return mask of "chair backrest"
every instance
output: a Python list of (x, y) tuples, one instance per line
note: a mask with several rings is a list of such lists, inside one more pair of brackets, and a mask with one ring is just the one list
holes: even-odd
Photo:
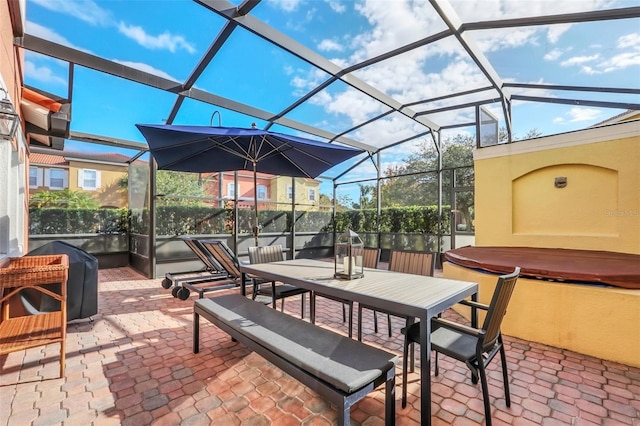
[(363, 266), (366, 268), (372, 268), (374, 269), (378, 267), (379, 259), (381, 250), (378, 248), (364, 248), (363, 257)]
[(182, 239), (185, 243), (192, 251), (204, 264), (208, 271), (217, 272), (223, 271), (222, 266), (216, 260), (213, 256), (203, 245), (198, 239), (191, 237), (183, 236)]
[(520, 272), (520, 268), (516, 267), (513, 273), (500, 276), (486, 315), (484, 321), (482, 329), (486, 332), (483, 339), (483, 346), (485, 349), (493, 346), (500, 333), (500, 327), (503, 319), (506, 314), (507, 308)]
[(239, 263), (235, 255), (223, 241), (217, 240), (201, 240), (202, 245), (206, 248), (225, 271), (232, 277), (238, 278), (242, 275), (239, 269)]
[(282, 245), (273, 245), (269, 246), (252, 246), (248, 248), (249, 259), (251, 264), (265, 263), (281, 261), (285, 260), (283, 249)]
[(389, 270), (393, 271), (413, 274), (418, 275), (433, 276), (435, 268), (435, 253), (431, 252), (422, 252), (404, 251), (390, 250)]

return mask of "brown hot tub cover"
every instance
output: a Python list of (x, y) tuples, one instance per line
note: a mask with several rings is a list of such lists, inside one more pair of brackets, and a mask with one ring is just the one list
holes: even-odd
[(468, 246), (451, 250), (445, 253), (446, 260), (465, 267), (503, 274), (512, 272), (515, 266), (519, 266), (521, 270), (521, 276), (555, 280), (605, 284), (630, 289), (640, 289), (640, 255), (602, 251), (550, 248), (518, 247), (502, 247), (488, 246), (480, 247)]

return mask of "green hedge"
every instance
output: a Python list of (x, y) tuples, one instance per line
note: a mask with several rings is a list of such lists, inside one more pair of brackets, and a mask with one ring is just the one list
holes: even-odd
[[(30, 208), (30, 234), (67, 234), (107, 232), (147, 234), (148, 210), (106, 209), (88, 209)], [(191, 206), (161, 206), (156, 209), (157, 235), (192, 235), (225, 234), (231, 233), (232, 227), (233, 211), (222, 208)], [(438, 212), (435, 206), (421, 207), (389, 208), (381, 210), (381, 232), (438, 234)], [(336, 214), (335, 229), (339, 232), (350, 228), (356, 232), (376, 232), (376, 210), (341, 211)], [(330, 231), (334, 229), (331, 212), (305, 211), (297, 211), (295, 219), (295, 232), (311, 232)], [(258, 212), (259, 222), (263, 227), (261, 232), (270, 233), (285, 233), (291, 231), (294, 222), (290, 211), (262, 210)], [(238, 227), (240, 233), (250, 233), (253, 226), (254, 214), (252, 210), (240, 209)], [(442, 219), (445, 232), (449, 229), (449, 215), (444, 214)]]
[(128, 229), (129, 213), (128, 209), (77, 209), (55, 208), (35, 208), (31, 207), (29, 211), (29, 233), (33, 235), (52, 234), (73, 234), (96, 233), (126, 233)]

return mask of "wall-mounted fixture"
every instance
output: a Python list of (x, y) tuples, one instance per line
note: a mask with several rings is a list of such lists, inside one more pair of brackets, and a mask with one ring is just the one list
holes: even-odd
[(8, 96), (8, 92), (4, 88), (0, 88), (0, 91), (4, 92), (4, 98), (0, 100), (0, 139), (7, 140), (12, 140), (14, 136), (20, 120), (20, 118), (16, 112)]
[(567, 186), (567, 177), (556, 177), (554, 182), (554, 186), (557, 188), (563, 188)]

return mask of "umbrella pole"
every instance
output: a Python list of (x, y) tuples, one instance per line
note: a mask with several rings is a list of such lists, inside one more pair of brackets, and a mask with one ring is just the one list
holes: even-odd
[(259, 225), (258, 214), (258, 202), (257, 198), (258, 194), (257, 187), (257, 176), (256, 163), (254, 160), (253, 165), (253, 169), (254, 191), (254, 225), (253, 230), (254, 236), (255, 246), (258, 246)]

